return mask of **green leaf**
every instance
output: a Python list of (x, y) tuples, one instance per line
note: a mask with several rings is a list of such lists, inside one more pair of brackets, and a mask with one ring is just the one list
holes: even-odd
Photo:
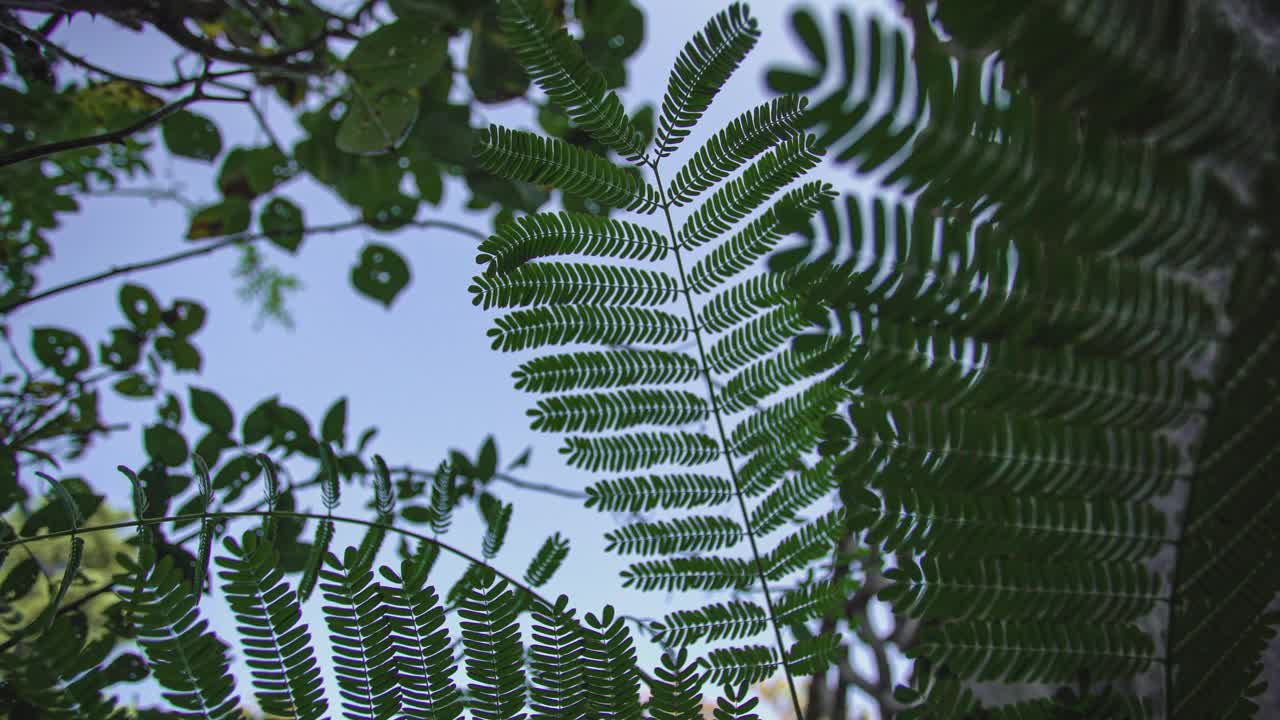
[(223, 434), (230, 434), (234, 427), (234, 414), (229, 405), (215, 392), (197, 387), (192, 385), (189, 389), (191, 410), (195, 418), (211, 428)]
[(210, 162), (218, 156), (222, 149), (222, 140), (217, 126), (210, 118), (185, 110), (181, 110), (167, 118), (162, 125), (162, 133), (164, 141), (170, 152), (176, 155)]
[(151, 458), (170, 467), (176, 467), (186, 462), (189, 453), (186, 439), (176, 430), (164, 425), (153, 425), (144, 429), (143, 437), (145, 449)]
[(150, 397), (154, 394), (156, 387), (142, 375), (135, 373), (131, 373), (124, 376), (115, 382), (112, 387), (118, 393), (127, 397), (137, 398)]
[(217, 181), (218, 188), (227, 199), (238, 198), (248, 201), (267, 192), (296, 173), (298, 168), (277, 148), (272, 145), (253, 148), (234, 148), (224, 160)]
[(262, 231), (273, 244), (291, 253), (296, 253), (304, 238), (302, 231), (304, 227), (303, 212), (297, 205), (283, 197), (275, 197), (266, 204), (260, 213), (259, 220)]
[(248, 229), (251, 221), (251, 210), (248, 201), (239, 197), (230, 197), (222, 202), (199, 209), (192, 216), (186, 236), (187, 241), (224, 236), (242, 232)]
[(184, 338), (193, 334), (203, 327), (207, 314), (204, 306), (194, 300), (181, 299), (175, 300), (170, 309), (163, 313), (162, 318), (165, 324), (177, 337)]
[(385, 245), (374, 243), (370, 243), (362, 249), (358, 263), (351, 270), (351, 283), (357, 291), (389, 308), (397, 296), (408, 284), (410, 280), (409, 266), (395, 250)]
[(346, 439), (347, 411), (347, 399), (343, 397), (333, 403), (324, 415), (321, 426), (321, 439), (326, 443), (336, 444), (340, 448), (345, 447)]
[(369, 155), (378, 154), (398, 146), (406, 139), (418, 116), (420, 104), (414, 95), (401, 92), (390, 92), (376, 98), (358, 97), (353, 98), (347, 113), (339, 128), (336, 140), (338, 148), (347, 153), (359, 155)]
[(407, 91), (425, 85), (448, 61), (448, 36), (420, 22), (398, 21), (383, 26), (361, 38), (346, 59), (344, 66), (352, 78), (373, 93), (391, 90)]
[(141, 355), (141, 350), (137, 333), (127, 328), (111, 328), (111, 343), (99, 343), (99, 355), (101, 362), (116, 370), (128, 370), (138, 363)]
[(156, 327), (161, 319), (161, 312), (160, 305), (153, 295), (147, 288), (131, 283), (122, 284), (119, 294), (119, 304), (123, 314), (136, 329), (144, 331)]
[(175, 370), (182, 372), (198, 372), (202, 364), (202, 358), (197, 348), (184, 337), (168, 336), (157, 337), (154, 343), (157, 354), (164, 360), (173, 364)]
[(59, 328), (47, 327), (37, 327), (32, 330), (32, 349), (38, 361), (44, 366), (52, 370), (62, 379), (70, 379), (88, 368), (92, 357), (83, 340), (73, 332)]

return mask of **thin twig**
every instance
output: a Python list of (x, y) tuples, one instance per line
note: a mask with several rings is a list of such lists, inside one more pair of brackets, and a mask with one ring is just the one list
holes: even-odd
[[(6, 315), (20, 308), (75, 289), (96, 284), (115, 277), (166, 266), (212, 253), (236, 244), (257, 242), (267, 237), (266, 233), (236, 233), (192, 249), (154, 259), (126, 265), (114, 266), (104, 271), (56, 286), (44, 291), (17, 300), (0, 308), (0, 315)], [(485, 234), (463, 225), (447, 221), (425, 220), (408, 223), (407, 226), (421, 228), (440, 228), (482, 240), (486, 238)], [(324, 225), (319, 225), (297, 231), (304, 235), (339, 232), (365, 226), (366, 220), (358, 219)]]
[(25, 161), (44, 157), (66, 151), (107, 144), (122, 143), (130, 136), (150, 128), (187, 106), (202, 100), (229, 102), (246, 102), (245, 98), (210, 95), (197, 90), (187, 96), (165, 106), (130, 125), (109, 132), (20, 149), (0, 157), (0, 167), (4, 167)]

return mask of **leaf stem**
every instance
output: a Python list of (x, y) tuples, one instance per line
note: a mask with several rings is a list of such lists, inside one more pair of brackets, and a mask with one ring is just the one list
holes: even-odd
[(721, 445), (742, 518), (745, 534), (749, 542), (779, 654), (779, 660), (787, 682), (795, 714), (796, 720), (804, 720), (804, 714), (793, 676), (787, 661), (787, 651), (771, 594), (768, 579), (735, 465), (733, 453), (717, 398), (716, 388), (709, 363), (702, 331), (694, 305), (685, 267), (670, 210), (672, 204), (667, 197), (658, 166), (659, 161), (655, 159), (647, 163), (653, 172), (661, 206), (665, 217), (671, 247), (677, 266), (680, 284), (689, 316), (690, 328), (693, 332), (708, 396), (710, 409), (716, 425)]

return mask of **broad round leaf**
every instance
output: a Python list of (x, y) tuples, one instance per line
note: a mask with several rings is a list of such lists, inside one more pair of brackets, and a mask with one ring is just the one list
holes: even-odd
[(222, 151), (222, 141), (217, 125), (207, 117), (182, 109), (168, 118), (162, 123), (162, 133), (165, 144), (174, 155), (212, 162)]
[(434, 32), (419, 22), (398, 21), (384, 26), (361, 39), (345, 61), (347, 73), (362, 86), (375, 93), (387, 90), (410, 90), (426, 84), (448, 60), (447, 36), (439, 32)]
[(261, 212), (259, 220), (263, 232), (271, 243), (291, 253), (296, 252), (303, 240), (303, 212), (296, 204), (282, 197), (276, 197), (267, 203)]
[(119, 290), (119, 305), (124, 315), (134, 327), (140, 330), (150, 330), (159, 324), (161, 317), (160, 305), (153, 295), (147, 288), (131, 283), (127, 283)]
[(172, 364), (177, 371), (189, 371), (198, 372), (202, 364), (202, 358), (197, 348), (184, 337), (164, 335), (156, 338), (154, 344), (156, 352), (163, 360)]
[(184, 437), (177, 431), (165, 425), (151, 425), (144, 430), (144, 447), (151, 458), (169, 467), (176, 467), (186, 462), (188, 455), (188, 446)]
[(336, 138), (337, 147), (345, 152), (353, 154), (377, 154), (398, 146), (407, 136), (417, 118), (419, 107), (418, 99), (406, 93), (393, 92), (374, 99), (353, 98), (347, 113), (340, 126)]
[(410, 279), (410, 271), (408, 265), (396, 251), (384, 245), (371, 243), (362, 250), (358, 263), (351, 271), (351, 283), (357, 291), (389, 308), (395, 298), (407, 285)]
[(67, 379), (88, 368), (90, 364), (90, 353), (82, 339), (76, 334), (63, 329), (48, 327), (41, 327), (33, 329), (32, 338), (32, 349), (38, 361), (43, 365), (51, 369), (60, 377)]

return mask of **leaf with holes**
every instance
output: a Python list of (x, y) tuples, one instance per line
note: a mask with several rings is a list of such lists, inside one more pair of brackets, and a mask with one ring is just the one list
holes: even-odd
[(302, 210), (296, 204), (282, 197), (276, 197), (269, 201), (262, 210), (259, 219), (262, 231), (270, 242), (291, 253), (296, 253), (304, 238), (302, 231), (304, 226)]
[(89, 367), (91, 356), (87, 347), (81, 338), (74, 333), (60, 328), (40, 327), (32, 331), (32, 349), (38, 361), (55, 372), (60, 377), (64, 379), (72, 378)]
[(131, 283), (126, 283), (119, 291), (119, 304), (123, 314), (136, 329), (143, 330), (152, 329), (159, 324), (161, 317), (160, 305), (151, 292), (145, 287)]
[(351, 283), (357, 291), (389, 308), (396, 297), (407, 285), (410, 279), (409, 267), (402, 257), (393, 249), (381, 244), (369, 243), (362, 251), (358, 262), (351, 272)]

